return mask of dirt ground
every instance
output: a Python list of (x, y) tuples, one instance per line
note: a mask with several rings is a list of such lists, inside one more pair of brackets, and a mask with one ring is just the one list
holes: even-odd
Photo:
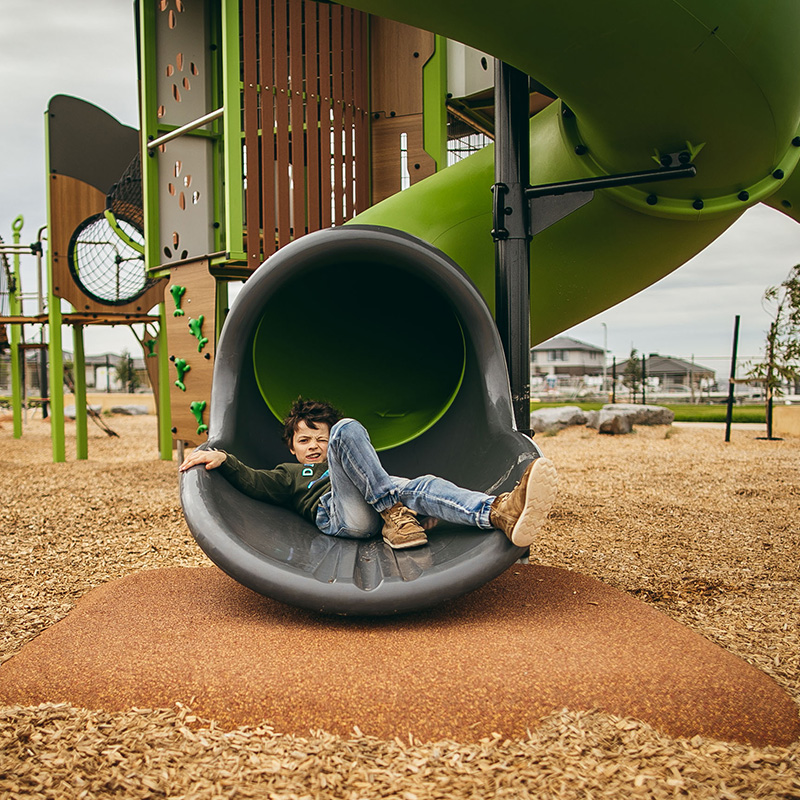
[[(110, 713), (59, 705), (0, 709), (0, 796), (61, 798), (150, 797), (191, 798), (245, 797), (292, 798), (617, 798), (621, 797), (800, 798), (800, 743), (787, 748), (754, 748), (705, 739), (674, 740), (637, 721), (591, 712), (562, 711), (549, 717), (524, 740), (485, 739), (478, 742), (381, 740), (359, 733), (343, 739), (310, 727), (307, 737), (287, 736), (269, 726), (226, 730), (183, 707)], [(581, 427), (536, 439), (560, 471), (560, 494), (552, 515), (530, 555), (533, 562), (579, 570), (642, 599), (768, 673), (800, 703), (800, 522), (800, 439), (772, 442), (759, 440), (757, 430), (735, 430), (728, 445), (720, 428), (645, 427), (626, 437), (607, 437)], [(108, 421), (120, 437), (112, 439), (90, 424), (90, 461), (52, 464), (49, 428), (40, 420), (29, 421), (22, 440), (13, 440), (10, 421), (0, 422), (0, 661), (12, 657), (26, 642), (64, 616), (88, 589), (141, 569), (209, 564), (186, 529), (178, 502), (176, 464), (158, 461), (154, 417), (114, 417)]]

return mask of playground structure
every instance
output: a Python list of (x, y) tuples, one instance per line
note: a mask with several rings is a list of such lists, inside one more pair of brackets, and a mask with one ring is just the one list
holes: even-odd
[[(190, 438), (175, 424), (172, 432), (194, 444), (207, 433), (211, 444), (238, 448), (256, 466), (272, 466), (280, 457), (266, 441), (292, 395), (325, 395), (362, 418), (392, 469), (429, 469), (457, 479), (459, 465), (436, 462), (440, 439), (454, 419), (485, 419), (478, 402), (461, 416), (460, 405), (470, 397), (456, 374), (474, 343), (464, 309), (437, 303), (436, 266), (413, 268), (399, 252), (431, 245), (464, 271), (494, 314), (510, 376), (483, 386), (498, 403), (486, 424), (526, 430), (528, 347), (624, 299), (669, 273), (709, 244), (755, 202), (764, 201), (791, 215), (798, 156), (798, 76), (771, 53), (788, 50), (799, 22), (796, 8), (781, 2), (765, 16), (749, 2), (697, 2), (689, 10), (666, 2), (660, 10), (623, 1), (611, 11), (582, 3), (580, 9), (515, 2), (504, 9), (504, 24), (488, 24), (483, 4), (461, 4), (457, 14), (442, 4), (380, 0), (332, 6), (320, 2), (243, 2), (142, 7), (143, 121), (149, 154), (143, 173), (157, 203), (145, 204), (149, 263), (174, 286), (190, 286), (180, 275), (208, 259), (207, 271), (221, 281), (267, 260), (256, 282), (248, 283), (231, 312), (219, 344), (213, 391)], [(214, 483), (215, 477), (196, 471), (182, 483), (184, 509), (193, 532), (212, 560), (253, 589), (328, 611), (389, 613), (431, 602), (423, 587), (431, 573), (463, 591), (456, 568), (475, 560), (498, 570), (520, 555), (511, 546), (496, 554), (447, 551), (431, 566), (407, 565), (311, 538), (304, 556), (280, 511), (252, 508)], [(440, 370), (432, 390), (386, 400), (385, 373), (401, 364), (424, 387), (433, 373), (402, 345), (407, 326), (428, 324), (435, 317), (437, 326), (429, 341)], [(224, 177), (219, 203), (202, 190), (191, 213), (205, 213), (204, 224), (191, 227), (173, 180), (189, 168), (194, 186), (203, 160)], [(447, 167), (447, 113), (499, 142)], [(484, 69), (483, 81), (458, 94), (452, 91), (448, 65), (459, 59)], [(353, 224), (368, 255), (361, 256), (342, 238), (343, 259), (333, 262), (325, 252)], [(418, 279), (413, 304), (382, 307), (400, 285)], [(462, 475), (468, 484), (487, 490), (515, 477)], [(314, 296), (306, 333), (293, 331), (304, 323), (299, 285)], [(485, 102), (491, 56), (501, 62), (494, 71), (495, 108)], [(181, 248), (197, 230), (214, 241)], [(268, 528), (273, 542), (256, 547), (253, 537)], [(189, 401), (191, 372), (179, 375)], [(388, 345), (377, 360), (373, 344)], [(343, 230), (315, 232), (345, 222)], [(398, 244), (397, 231), (414, 237)]]
[[(45, 376), (40, 377), (41, 397), (37, 399), (50, 414), (54, 461), (65, 461), (62, 325), (73, 327), (73, 386), (76, 402), (76, 457), (88, 458), (87, 419), (91, 411), (87, 410), (83, 332), (85, 325), (143, 325), (142, 345), (157, 360), (161, 315), (149, 314), (154, 307), (163, 305), (163, 286), (146, 274), (143, 256), (143, 229), (138, 131), (122, 125), (98, 107), (72, 97), (58, 95), (51, 99), (46, 114), (48, 235), (48, 253), (46, 301), (41, 268), (42, 232), (32, 246), (20, 245), (22, 219), (15, 221), (15, 278), (8, 281), (9, 314), (0, 317), (0, 325), (8, 324), (11, 330), (12, 403), (15, 438), (22, 436), (22, 352), (33, 346), (49, 358), (39, 358), (42, 369), (49, 367), (49, 394)], [(36, 314), (27, 310), (19, 276), (18, 256), (27, 253), (38, 256), (38, 300)], [(25, 326), (40, 326), (40, 343), (32, 344), (25, 342)], [(158, 369), (148, 369), (157, 393)], [(73, 310), (62, 314), (62, 300), (69, 303)], [(45, 329), (49, 329), (49, 341), (45, 344)]]
[[(495, 404), (486, 424), (526, 430), (528, 347), (619, 302), (674, 270), (710, 243), (756, 201), (796, 217), (799, 78), (781, 54), (791, 50), (800, 12), (786, 0), (761, 10), (750, 0), (697, 0), (688, 9), (665, 1), (657, 8), (621, 0), (611, 9), (588, 4), (552, 7), (515, 0), (504, 8), (503, 21), (487, 23), (485, 6), (469, 1), (454, 13), (442, 4), (372, 0), (335, 5), (304, 0), (165, 0), (140, 4), (142, 251), (152, 285), (136, 314), (161, 303), (158, 356), (161, 456), (172, 458), (172, 444), (241, 443), (258, 466), (274, 463), (276, 454), (258, 444), (297, 393), (330, 396), (332, 352), (353, 355), (331, 398), (347, 411), (354, 408), (386, 454), (416, 468), (431, 463), (430, 443), (460, 414), (472, 342), (467, 312), (437, 288), (443, 270), (462, 269), (496, 319), (509, 375), (483, 387)], [(263, 274), (283, 275), (281, 264), (296, 258), (298, 282), (310, 276), (320, 287), (308, 334), (294, 346), (286, 332), (300, 297), (294, 278), (274, 287), (267, 276), (243, 291), (227, 322), (227, 284), (248, 277), (271, 255)], [(415, 391), (392, 404), (368, 345), (389, 341), (388, 356), (433, 392)], [(320, 236), (343, 235), (353, 225), (355, 241), (384, 236), (362, 263), (341, 241), (350, 262), (306, 261)], [(403, 351), (404, 326), (426, 324), (436, 319), (432, 359), (423, 365)], [(99, 209), (86, 207), (60, 227), (51, 219), (50, 248), (55, 276), (73, 231)], [(495, 134), (497, 144), (448, 167), (448, 129), (464, 139)], [(68, 298), (85, 316), (72, 319), (77, 334), (82, 324), (113, 321), (107, 303), (100, 312), (85, 295)], [(339, 286), (358, 287), (359, 304), (348, 308), (347, 324), (333, 318), (332, 292)], [(384, 300), (404, 281), (415, 281), (413, 298), (382, 313)], [(214, 365), (219, 355), (253, 367), (252, 380)], [(430, 274), (411, 266), (406, 250), (425, 252)], [(236, 405), (263, 413), (239, 415), (235, 432), (225, 410)], [(51, 196), (63, 183), (50, 164)], [(50, 309), (51, 337), (61, 327)], [(103, 192), (126, 168), (118, 164)], [(475, 487), (503, 484), (509, 474)], [(476, 404), (462, 419), (484, 413)], [(213, 559), (220, 542), (207, 541)]]

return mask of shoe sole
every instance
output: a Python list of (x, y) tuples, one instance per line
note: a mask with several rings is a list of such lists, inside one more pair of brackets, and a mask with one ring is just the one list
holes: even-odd
[(428, 544), (427, 536), (426, 538), (403, 543), (393, 543), (384, 537), (383, 540), (387, 545), (393, 549), (398, 550), (407, 549), (422, 546)]
[(510, 538), (513, 544), (520, 547), (528, 547), (534, 540), (536, 535), (544, 523), (554, 502), (557, 492), (557, 473), (555, 467), (551, 461), (544, 457), (539, 457), (534, 463), (528, 477), (527, 482), (524, 508), (511, 533)]

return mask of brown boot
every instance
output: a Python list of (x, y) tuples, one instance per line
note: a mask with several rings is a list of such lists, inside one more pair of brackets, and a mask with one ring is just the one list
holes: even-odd
[(536, 534), (545, 521), (556, 496), (557, 486), (557, 474), (554, 466), (550, 460), (540, 456), (529, 465), (516, 487), (510, 492), (499, 495), (492, 504), (490, 511), (490, 523), (496, 528), (503, 531), (514, 544), (520, 547), (528, 547), (533, 541)]
[(427, 544), (428, 540), (424, 530), (417, 521), (413, 513), (401, 503), (397, 502), (394, 506), (380, 513), (385, 521), (382, 531), (382, 535), (385, 542), (394, 549), (407, 549)]

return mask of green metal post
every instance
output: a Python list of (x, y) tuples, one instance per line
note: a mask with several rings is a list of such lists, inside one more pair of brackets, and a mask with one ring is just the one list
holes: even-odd
[(225, 247), (231, 259), (247, 260), (244, 249), (242, 135), (240, 115), (242, 92), (239, 73), (240, 63), (239, 43), (240, 39), (239, 18), (239, 0), (225, 0), (222, 4), (222, 96), (225, 111), (222, 119), (224, 175)]
[(158, 402), (158, 419), (159, 431), (158, 436), (161, 460), (172, 461), (172, 445), (169, 358), (166, 327), (167, 314), (166, 305), (163, 301), (159, 306), (158, 357), (158, 381), (159, 385)]
[(433, 54), (423, 67), (423, 144), (425, 151), (435, 160), (437, 173), (447, 167), (447, 112), (446, 108), (447, 86), (447, 38), (436, 34)]
[[(61, 313), (60, 298), (54, 294), (53, 267), (52, 252), (48, 243), (47, 268), (48, 291), (49, 364), (51, 439), (54, 464), (66, 461), (65, 448), (65, 431), (63, 385), (62, 317)], [(48, 230), (50, 226), (50, 193), (51, 175), (49, 159), (49, 118), (46, 110), (45, 115), (45, 152), (47, 156), (47, 198)]]
[(139, 26), (140, 92), (140, 116), (142, 148), (141, 158), (145, 246), (145, 266), (149, 271), (160, 265), (159, 240), (158, 171), (158, 161), (156, 152), (146, 147), (147, 142), (158, 137), (156, 58), (156, 39), (155, 35), (156, 15), (156, 3), (143, 2), (139, 4)]
[(73, 340), (74, 346), (73, 367), (76, 435), (76, 458), (85, 461), (88, 457), (88, 413), (87, 406), (83, 325), (75, 324), (73, 328)]
[[(23, 394), (22, 371), (21, 359), (24, 355), (24, 351), (20, 347), (23, 325), (11, 324), (10, 329), (10, 346), (13, 429), (13, 438), (18, 439), (22, 437), (22, 416)], [(13, 257), (13, 267), (15, 283), (15, 290), (9, 293), (9, 309), (12, 316), (22, 315), (20, 272), (20, 261), (19, 256), (16, 252)], [(20, 244), (21, 232), (24, 222), (22, 215), (18, 215), (12, 224), (13, 242), (16, 246)]]

